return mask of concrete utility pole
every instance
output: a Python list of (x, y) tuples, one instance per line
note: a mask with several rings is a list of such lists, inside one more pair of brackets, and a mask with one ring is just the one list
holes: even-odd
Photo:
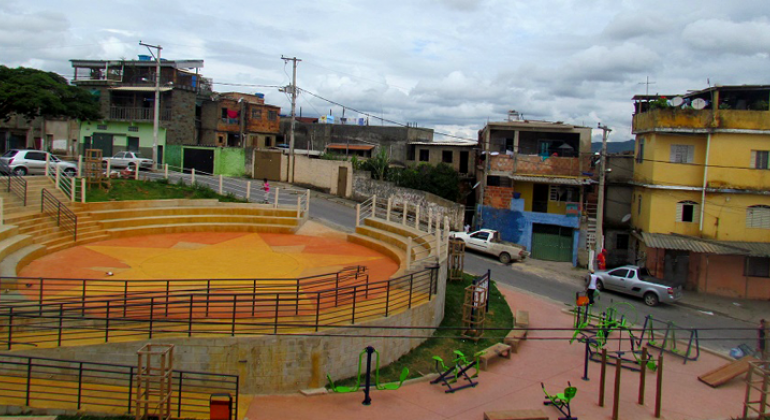
[(291, 89), (291, 107), (290, 140), (290, 147), (289, 168), (288, 183), (294, 183), (294, 159), (295, 137), (295, 115), (297, 91), (296, 81), (297, 77), (297, 62), (303, 61), (294, 57), (290, 58), (282, 56), (282, 60), (287, 61), (293, 61), (293, 73)]
[[(158, 143), (159, 125), (160, 103), (160, 75), (161, 53), (162, 47), (159, 45), (152, 45), (144, 43), (140, 41), (139, 44), (148, 48), (151, 54), (155, 58), (156, 62), (155, 89), (154, 109), (153, 126), (152, 168), (153, 170), (157, 169), (158, 157)], [(151, 48), (156, 49), (157, 55), (152, 52)]]
[[(595, 248), (595, 256), (598, 256), (604, 247), (603, 231), (605, 183), (606, 175), (606, 161), (607, 141), (608, 133), (612, 131), (606, 125), (602, 126), (600, 122), (597, 127), (603, 131), (602, 148), (601, 152), (599, 190), (598, 196), (597, 217)], [(594, 262), (591, 260), (591, 266), (594, 267)]]

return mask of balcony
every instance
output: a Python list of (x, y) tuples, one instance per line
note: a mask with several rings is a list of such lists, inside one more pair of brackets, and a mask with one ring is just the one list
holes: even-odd
[[(110, 112), (109, 119), (113, 120), (136, 121), (153, 121), (154, 117), (154, 109), (145, 107), (132, 107), (110, 106)], [(169, 121), (171, 118), (171, 108), (161, 109), (160, 118), (161, 121)]]
[(503, 155), (491, 156), (490, 167), (490, 172), (501, 172), (522, 175), (561, 176), (579, 177), (584, 175), (582, 173), (590, 171), (590, 156), (586, 156), (582, 158), (576, 157), (561, 157), (557, 156), (543, 157), (537, 155), (533, 155), (515, 154), (517, 155)]
[(647, 112), (640, 113), (633, 115), (633, 133), (656, 131), (704, 132), (710, 129), (770, 130), (770, 111), (740, 110), (721, 109), (716, 111), (709, 109), (702, 110), (688, 109), (668, 108), (666, 109), (654, 109)]

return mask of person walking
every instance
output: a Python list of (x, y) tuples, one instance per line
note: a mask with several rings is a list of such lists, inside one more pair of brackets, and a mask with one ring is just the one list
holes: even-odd
[(589, 305), (594, 305), (594, 296), (597, 288), (598, 276), (595, 274), (593, 269), (591, 269), (588, 278), (586, 289), (586, 294), (589, 300)]
[(270, 202), (269, 200), (270, 186), (267, 179), (268, 178), (264, 178), (264, 183), (263, 187), (264, 193), (264, 201), (265, 203), (269, 203)]

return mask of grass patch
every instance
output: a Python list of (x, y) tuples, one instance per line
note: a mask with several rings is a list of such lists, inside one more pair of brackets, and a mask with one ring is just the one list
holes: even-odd
[(222, 202), (247, 202), (246, 200), (239, 198), (232, 194), (222, 195), (208, 187), (199, 185), (191, 186), (183, 184), (172, 184), (165, 180), (149, 181), (126, 179), (112, 179), (111, 188), (107, 189), (95, 187), (88, 190), (87, 202), (124, 201), (139, 200), (182, 199), (216, 199)]
[[(476, 342), (469, 339), (458, 338), (462, 331), (454, 329), (437, 329), (432, 337), (419, 346), (386, 367), (380, 369), (380, 379), (381, 383), (397, 381), (403, 368), (407, 367), (410, 371), (409, 378), (419, 377), (434, 372), (434, 362), (432, 358), (435, 354), (442, 357), (448, 366), (454, 358), (453, 350), (460, 350), (470, 359), (474, 353), (501, 341), (513, 327), (513, 315), (507, 302), (497, 288), (494, 282), (491, 282), (489, 294), (489, 310), (487, 314), (485, 326), (489, 328), (501, 328), (501, 330), (485, 331), (483, 338)], [(473, 277), (465, 273), (462, 281), (447, 281), (447, 287), (444, 318), (440, 327), (462, 327), (462, 308), (465, 292), (465, 288), (471, 284)], [(348, 386), (355, 384), (355, 378), (349, 378), (339, 383)], [(351, 353), (350, 363), (357, 363), (357, 353)]]

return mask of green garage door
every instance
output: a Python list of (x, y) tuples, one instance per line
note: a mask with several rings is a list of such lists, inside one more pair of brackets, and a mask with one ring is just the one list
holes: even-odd
[(532, 245), (532, 258), (537, 259), (553, 261), (562, 261), (571, 262), (573, 254), (573, 229), (565, 227), (551, 225), (537, 224), (533, 224)]

